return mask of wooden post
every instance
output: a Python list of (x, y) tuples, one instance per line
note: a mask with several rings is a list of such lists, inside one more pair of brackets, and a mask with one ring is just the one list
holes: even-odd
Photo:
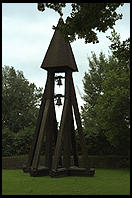
[(48, 100), (50, 99), (46, 100), (45, 108), (44, 111), (41, 124), (39, 133), (38, 140), (36, 145), (35, 152), (33, 158), (31, 169), (37, 169), (38, 167), (39, 160), (40, 156), (41, 147), (44, 135), (45, 135), (46, 124), (48, 116), (49, 116), (50, 106), (50, 100)]
[(71, 84), (72, 96), (72, 102), (74, 110), (75, 117), (77, 126), (78, 133), (80, 138), (81, 147), (82, 151), (83, 162), (83, 166), (86, 168), (88, 168), (88, 162), (87, 157), (88, 159), (86, 145), (83, 132), (81, 121), (79, 110), (76, 97), (75, 90), (73, 82), (73, 79)]
[[(35, 133), (34, 137), (34, 141), (31, 148), (29, 161), (30, 163), (31, 169), (37, 169), (38, 167), (39, 160), (40, 156), (41, 148), (44, 136), (45, 135), (47, 134), (48, 141), (52, 139), (52, 129), (50, 128), (46, 134), (46, 130), (48, 129), (48, 125), (50, 126), (49, 120), (49, 116), (53, 113), (54, 99), (54, 73), (52, 72), (48, 72), (46, 86), (44, 94), (45, 94), (43, 100), (41, 104), (41, 108), (40, 109), (38, 122)], [(48, 150), (46, 153), (46, 160), (49, 159), (49, 162), (46, 161), (46, 165), (47, 164), (51, 166), (51, 152), (48, 152), (49, 150), (48, 144), (46, 144), (46, 150)]]
[(72, 116), (71, 121), (72, 119), (71, 126), (71, 138), (72, 148), (73, 156), (74, 164), (75, 166), (79, 166), (78, 157), (76, 145), (76, 140), (75, 136), (74, 123), (73, 116), (73, 112), (70, 113), (72, 113), (71, 116)]
[(55, 141), (54, 137), (55, 133), (57, 136), (57, 123), (56, 118), (54, 104), (54, 100), (51, 105), (49, 118), (48, 121), (46, 132), (45, 150), (45, 166), (49, 168), (50, 170), (52, 165), (53, 147), (53, 141)]
[(72, 71), (71, 70), (67, 70), (65, 73), (65, 100), (67, 100), (67, 111), (66, 109), (67, 114), (64, 121), (65, 125), (64, 123), (63, 136), (63, 146), (64, 150), (63, 155), (64, 166), (65, 168), (69, 168), (71, 164), (71, 148), (72, 150), (71, 145), (71, 134), (72, 130), (71, 132), (72, 119), (71, 114), (72, 116), (72, 111), (71, 96), (70, 91), (71, 93), (71, 83), (70, 79), (72, 74)]
[(50, 87), (50, 75), (51, 74), (47, 73), (47, 79), (45, 89), (42, 97), (42, 101), (40, 107), (39, 113), (38, 116), (37, 123), (34, 135), (33, 134), (33, 139), (30, 150), (28, 160), (26, 164), (26, 165), (27, 166), (22, 169), (27, 172), (28, 170), (29, 172), (30, 167), (31, 167), (34, 155), (37, 142), (40, 129), (42, 119), (44, 110), (47, 97)]
[(60, 155), (61, 157), (62, 145), (63, 131), (66, 123), (65, 123), (67, 115), (68, 105), (68, 100), (65, 100), (63, 109), (61, 122), (60, 127), (57, 138), (57, 142), (56, 143), (54, 157), (52, 169), (57, 170), (57, 168), (59, 163)]

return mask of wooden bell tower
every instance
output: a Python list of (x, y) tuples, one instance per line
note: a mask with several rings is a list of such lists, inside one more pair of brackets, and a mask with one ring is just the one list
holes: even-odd
[[(72, 175), (81, 176), (93, 176), (95, 171), (94, 169), (88, 166), (87, 157), (87, 153), (85, 143), (78, 106), (75, 91), (72, 75), (72, 72), (78, 71), (70, 43), (64, 39), (60, 31), (55, 30), (54, 34), (42, 63), (41, 68), (47, 70), (47, 79), (39, 113), (35, 132), (29, 155), (28, 161), (23, 170), (25, 172), (29, 172), (31, 176), (42, 176), (49, 175), (52, 177), (68, 176)], [(79, 135), (82, 153), (83, 163), (83, 168), (79, 168), (79, 162), (77, 150), (76, 145), (76, 140), (74, 126), (74, 121), (73, 114), (74, 114), (76, 122), (78, 134)], [(65, 92), (64, 96), (59, 94), (55, 95), (54, 92), (55, 80), (58, 80), (58, 84), (61, 85), (61, 80), (62, 76), (56, 76), (60, 72), (64, 72), (65, 76)], [(57, 98), (58, 102), (57, 104), (61, 106), (60, 97), (64, 97), (64, 102), (60, 125), (59, 129), (58, 129), (55, 109), (54, 98)], [(45, 164), (43, 167), (39, 166), (40, 156), (42, 145), (44, 138), (45, 140)], [(60, 18), (58, 24), (63, 22), (62, 18)], [(71, 156), (73, 156), (73, 164), (71, 164)]]

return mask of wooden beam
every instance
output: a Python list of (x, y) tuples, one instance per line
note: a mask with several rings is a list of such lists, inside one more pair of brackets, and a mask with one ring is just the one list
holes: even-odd
[(67, 113), (66, 117), (64, 121), (63, 134), (63, 140), (62, 138), (63, 142), (63, 164), (65, 168), (69, 168), (71, 163), (71, 152), (72, 148), (71, 147), (71, 123), (72, 125), (71, 120), (71, 107), (72, 109), (70, 101), (67, 98), (68, 102), (67, 109)]
[(50, 99), (47, 99), (46, 102), (44, 111), (41, 124), (38, 138), (36, 146), (35, 151), (33, 158), (32, 164), (31, 168), (33, 169), (37, 169), (38, 167), (39, 160), (41, 148), (42, 143), (45, 131), (47, 119), (48, 119), (50, 108)]
[(55, 141), (54, 136), (56, 132), (57, 134), (57, 125), (56, 116), (54, 108), (54, 101), (52, 101), (51, 106), (49, 118), (47, 124), (46, 134), (45, 149), (45, 166), (49, 168), (50, 169), (51, 169), (52, 163), (53, 147), (53, 141)]
[(75, 146), (77, 146), (76, 143), (75, 131), (74, 126), (73, 111), (71, 111), (71, 142), (72, 148), (73, 158), (74, 164), (75, 166), (79, 166), (78, 157), (77, 147)]
[(63, 158), (64, 166), (65, 168), (69, 168), (71, 163), (71, 114), (72, 110), (71, 99), (71, 93), (70, 95), (71, 89), (71, 79), (70, 81), (72, 72), (71, 70), (67, 70), (65, 73), (65, 100), (67, 101), (67, 105), (66, 109), (67, 108), (66, 112), (67, 112), (65, 119), (64, 121), (63, 119), (64, 124), (63, 131), (63, 150), (64, 148), (63, 154)]
[[(46, 108), (51, 108), (46, 106), (48, 106), (48, 102), (54, 101), (54, 73), (52, 72), (48, 72), (47, 75), (47, 79), (45, 89), (43, 96), (43, 98), (40, 109), (39, 114), (38, 120), (35, 133), (34, 135), (34, 139), (32, 145), (30, 153), (30, 158), (29, 156), (30, 162), (30, 166), (33, 168), (38, 167), (39, 160), (39, 156), (41, 151), (40, 150), (42, 143), (43, 139), (42, 137), (47, 133), (45, 132), (48, 119), (48, 117), (44, 118), (45, 111), (47, 111)], [(44, 121), (44, 119), (46, 119), (45, 124), (43, 127), (42, 124)], [(43, 133), (42, 131), (42, 126), (44, 129)], [(40, 138), (41, 136), (42, 140), (40, 140)], [(40, 144), (40, 145), (37, 144), (41, 143)], [(34, 161), (37, 160), (36, 162)], [(49, 112), (49, 109), (48, 110)]]
[(86, 146), (85, 140), (82, 127), (80, 115), (78, 106), (77, 101), (75, 90), (73, 80), (72, 78), (71, 84), (71, 88), (72, 98), (71, 96), (72, 100), (72, 104), (74, 109), (75, 118), (77, 126), (78, 133), (80, 138), (81, 148), (82, 150), (83, 164), (84, 167), (88, 168), (88, 162), (87, 160), (88, 156)]
[(64, 103), (64, 105), (62, 115), (60, 127), (57, 138), (57, 140), (55, 148), (54, 158), (53, 162), (52, 169), (56, 170), (58, 166), (61, 154), (62, 148), (62, 143), (63, 133), (65, 125), (66, 117), (67, 117), (68, 103), (69, 103), (67, 99), (66, 99)]
[(49, 82), (50, 76), (48, 72), (47, 77), (47, 79), (45, 89), (43, 94), (41, 103), (39, 112), (37, 122), (35, 131), (33, 137), (33, 139), (30, 150), (27, 163), (26, 164), (27, 167), (31, 167), (34, 154), (38, 138), (40, 127), (42, 119), (43, 113), (45, 107), (46, 99), (49, 88)]

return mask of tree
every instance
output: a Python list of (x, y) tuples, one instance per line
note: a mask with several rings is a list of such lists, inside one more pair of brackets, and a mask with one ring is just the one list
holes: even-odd
[(121, 43), (119, 35), (117, 35), (114, 30), (112, 33), (112, 37), (109, 37), (112, 43), (110, 47), (113, 56), (109, 56), (107, 60), (104, 55), (100, 54), (99, 60), (94, 53), (91, 60), (89, 59), (90, 72), (85, 74), (84, 81), (84, 85), (85, 97), (84, 95), (85, 104), (82, 110), (82, 115), (84, 127), (88, 134), (95, 134), (104, 133), (111, 145), (115, 147), (118, 154), (122, 154), (127, 155), (129, 151), (130, 135), (130, 92), (129, 94), (130, 86), (130, 73), (129, 69), (130, 55), (130, 40), (128, 39)]
[(92, 59), (88, 58), (89, 62), (89, 66), (90, 68), (89, 73), (85, 73), (83, 81), (85, 94), (84, 94), (83, 98), (85, 102), (82, 108), (81, 116), (86, 139), (88, 147), (88, 153), (91, 154), (99, 154), (97, 155), (106, 154), (110, 154), (114, 151), (111, 145), (107, 139), (105, 135), (105, 130), (103, 130), (99, 122), (98, 124), (96, 118), (97, 117), (95, 109), (95, 106), (97, 102), (98, 97), (104, 93), (104, 91), (101, 85), (104, 78), (104, 71), (107, 69), (108, 61), (105, 57), (105, 55), (101, 52), (99, 56), (99, 58), (97, 58), (95, 53), (93, 51), (92, 53)]
[(22, 71), (15, 71), (14, 67), (5, 66), (3, 67), (2, 68), (2, 126), (8, 128), (13, 132), (17, 132), (25, 127), (34, 126), (36, 122), (36, 120), (38, 113), (38, 108), (42, 94), (42, 88), (37, 88), (34, 83), (29, 83), (27, 79), (25, 79), (25, 78)]
[[(104, 70), (107, 69), (108, 61), (105, 57), (105, 55), (101, 52), (99, 56), (99, 58), (97, 58), (95, 53), (92, 52), (92, 59), (88, 58), (89, 62), (89, 66), (90, 68), (89, 73), (85, 73), (83, 81), (84, 89), (85, 94), (84, 94), (83, 98), (85, 102), (84, 106), (82, 108), (82, 117), (84, 121), (83, 124), (86, 129), (87, 129), (87, 123), (88, 125), (88, 132), (89, 134), (94, 133), (96, 134), (99, 129), (97, 126), (95, 121), (96, 113), (94, 110), (95, 105), (97, 102), (98, 97), (102, 94), (103, 94), (104, 91), (101, 85), (104, 78)], [(96, 127), (94, 126), (96, 125)]]
[[(68, 37), (69, 41), (73, 42), (76, 38), (77, 35), (79, 39), (80, 38), (84, 38), (85, 39), (85, 43), (98, 43), (97, 31), (101, 32), (99, 31), (105, 32), (108, 28), (112, 28), (115, 23), (115, 21), (122, 18), (122, 14), (118, 14), (117, 15), (116, 10), (118, 7), (123, 5), (123, 3), (71, 3), (72, 9), (72, 13), (71, 11), (70, 16), (67, 17), (66, 21), (58, 26), (58, 28), (64, 35), (66, 39), (68, 35)], [(46, 7), (58, 12), (61, 16), (63, 15), (62, 8), (66, 7), (67, 3), (38, 3), (38, 10), (40, 11), (44, 11)], [(55, 26), (52, 27), (55, 28)]]
[(95, 110), (97, 114), (97, 120), (100, 124), (101, 122), (101, 127), (107, 131), (106, 135), (113, 145), (114, 145), (118, 148), (118, 152), (124, 154), (128, 154), (129, 150), (130, 138), (130, 73), (129, 69), (130, 61), (130, 39), (125, 40), (127, 41), (120, 42), (120, 37), (113, 31), (111, 39), (112, 43), (110, 47), (113, 53), (113, 55), (112, 59), (114, 60), (115, 64), (111, 65), (109, 63), (109, 67), (108, 70), (105, 74), (105, 78), (103, 82), (102, 83), (102, 87), (104, 91), (104, 94), (98, 97), (97, 103), (95, 107)]

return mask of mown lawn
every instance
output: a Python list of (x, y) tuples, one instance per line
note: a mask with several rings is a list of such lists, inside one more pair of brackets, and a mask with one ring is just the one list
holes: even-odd
[(5, 195), (129, 195), (130, 193), (130, 175), (129, 170), (125, 170), (121, 169), (118, 170), (114, 169), (96, 169), (96, 172), (94, 177), (70, 177), (56, 178), (52, 178), (48, 176), (42, 177), (32, 177), (27, 173), (23, 173), (23, 171), (21, 170), (3, 170), (2, 173), (2, 194)]

